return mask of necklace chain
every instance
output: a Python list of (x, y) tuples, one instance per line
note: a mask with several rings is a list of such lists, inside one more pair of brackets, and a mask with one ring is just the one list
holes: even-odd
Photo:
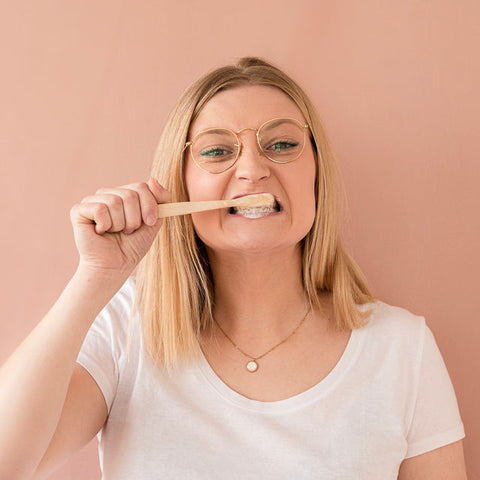
[(286, 338), (271, 348), (266, 352), (259, 356), (253, 356), (246, 353), (232, 340), (222, 328), (214, 317), (213, 318), (214, 321), (223, 334), (231, 343), (238, 351), (251, 360), (247, 365), (248, 370), (253, 373), (258, 369), (258, 365), (256, 361), (264, 357), (278, 347), (287, 341), (291, 337), (294, 335), (304, 322), (308, 315), (312, 307), (310, 306), (298, 325)]

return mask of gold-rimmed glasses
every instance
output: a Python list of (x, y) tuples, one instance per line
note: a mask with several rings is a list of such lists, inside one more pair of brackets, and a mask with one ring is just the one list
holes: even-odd
[(276, 163), (288, 163), (298, 158), (302, 153), (305, 147), (307, 129), (309, 128), (307, 124), (303, 124), (294, 118), (274, 118), (263, 123), (258, 129), (247, 127), (236, 132), (225, 128), (211, 128), (201, 131), (185, 144), (184, 150), (189, 148), (194, 161), (201, 169), (214, 174), (222, 173), (232, 167), (236, 162), (241, 152), (242, 144), (238, 135), (245, 130), (251, 130), (256, 132), (257, 142), (261, 152), (270, 160)]

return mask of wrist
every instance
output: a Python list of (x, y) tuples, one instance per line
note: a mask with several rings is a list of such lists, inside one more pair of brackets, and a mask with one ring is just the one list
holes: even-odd
[(68, 290), (80, 293), (82, 296), (86, 296), (90, 299), (92, 303), (105, 306), (108, 302), (118, 291), (127, 280), (129, 275), (127, 274), (121, 275), (117, 272), (109, 271), (103, 271), (95, 270), (80, 264), (70, 281)]
[(117, 285), (119, 289), (130, 275), (129, 273), (107, 268), (103, 269), (99, 268), (94, 268), (81, 262), (80, 261), (74, 274), (74, 278), (82, 281), (88, 284), (95, 285), (99, 287), (107, 287), (112, 286), (114, 289)]

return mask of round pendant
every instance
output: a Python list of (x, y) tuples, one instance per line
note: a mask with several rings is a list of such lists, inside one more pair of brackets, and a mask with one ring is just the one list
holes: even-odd
[(248, 362), (246, 366), (247, 370), (252, 373), (256, 371), (257, 371), (258, 367), (258, 363), (257, 365), (256, 361), (253, 360), (249, 362)]

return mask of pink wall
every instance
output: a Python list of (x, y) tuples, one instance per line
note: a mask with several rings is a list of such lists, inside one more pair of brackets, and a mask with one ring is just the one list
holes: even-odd
[[(310, 0), (168, 2), (135, 1), (69, 2), (50, 0), (43, 2), (4, 2), (0, 35), (2, 69), (0, 90), (1, 220), (1, 307), (0, 362), (6, 357), (50, 307), (75, 269), (77, 257), (69, 220), (70, 206), (100, 187), (146, 180), (156, 142), (170, 108), (185, 87), (208, 69), (248, 54), (267, 57), (293, 75), (312, 96), (327, 126), (344, 173), (349, 202), (345, 231), (347, 243), (368, 277), (376, 295), (388, 302), (426, 316), (441, 348), (455, 387), (467, 434), (465, 445), (470, 480), (480, 478), (480, 425), (478, 407), (480, 385), (478, 289), (480, 216), (479, 109), (480, 68), (478, 59), (480, 3), (476, 0), (446, 1)], [(99, 479), (94, 441), (52, 478), (57, 479)]]

